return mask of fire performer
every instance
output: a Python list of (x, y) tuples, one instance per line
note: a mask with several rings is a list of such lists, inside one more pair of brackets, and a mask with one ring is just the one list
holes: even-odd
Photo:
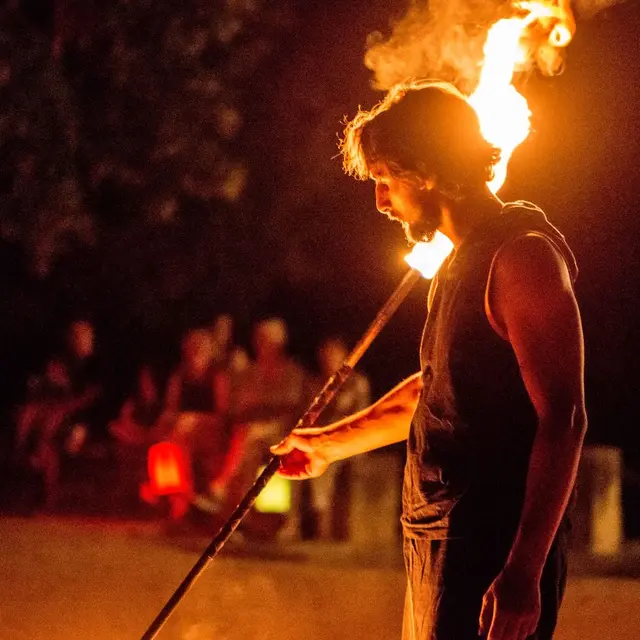
[(437, 230), (449, 237), (455, 247), (432, 281), (428, 299), (429, 310), (421, 344), (421, 371), (408, 378), (369, 408), (326, 427), (295, 431), (271, 450), (281, 457), (281, 475), (302, 479), (320, 476), (332, 462), (407, 439), (407, 456), (403, 492), (404, 554), (408, 580), (403, 628), (404, 640), (468, 640), (480, 636), (493, 640), (551, 639), (565, 585), (567, 515), (586, 426), (583, 386), (583, 335), (573, 285), (578, 270), (566, 241), (539, 208), (527, 202), (503, 203), (486, 188), (500, 153), (482, 138), (476, 113), (463, 96), (446, 83), (418, 82), (396, 87), (373, 110), (361, 112), (347, 126), (342, 145), (345, 170), (359, 179), (373, 178), (378, 211), (401, 223), (410, 241), (430, 240)]

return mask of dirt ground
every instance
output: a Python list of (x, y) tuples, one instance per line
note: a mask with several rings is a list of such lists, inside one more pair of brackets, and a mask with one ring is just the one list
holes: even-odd
[[(196, 560), (207, 539), (165, 538), (154, 526), (80, 520), (1, 518), (0, 524), (0, 639), (9, 640), (136, 640)], [(159, 636), (160, 640), (285, 640), (398, 639), (403, 595), (403, 572), (396, 554), (374, 554), (311, 543), (290, 547), (247, 547), (230, 543), (188, 594)], [(640, 636), (640, 580), (612, 575), (594, 575), (578, 564), (579, 571), (571, 577), (556, 639), (561, 640), (637, 640)]]

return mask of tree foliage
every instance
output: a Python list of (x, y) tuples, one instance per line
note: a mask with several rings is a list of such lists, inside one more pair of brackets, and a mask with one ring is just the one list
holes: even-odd
[[(187, 278), (208, 264), (193, 264), (207, 249), (189, 251), (189, 243), (208, 245), (201, 235), (210, 233), (208, 250), (224, 256), (239, 236), (252, 237), (249, 218), (241, 212), (249, 206), (246, 189), (251, 167), (241, 140), (246, 117), (244, 106), (279, 37), (293, 25), (288, 0), (272, 3), (261, 0), (229, 0), (209, 2), (198, 0), (116, 0), (107, 3), (94, 0), (58, 0), (34, 17), (17, 1), (3, 9), (0, 39), (0, 146), (5, 162), (0, 170), (1, 190), (0, 232), (4, 238), (20, 242), (27, 249), (33, 274), (47, 278), (60, 256), (79, 244), (95, 244), (97, 253), (118, 254), (151, 228), (170, 239), (159, 243), (166, 250), (157, 255), (158, 241), (137, 245), (139, 272), (162, 271), (162, 260), (170, 260), (174, 283), (155, 288), (183, 297), (194, 284)], [(211, 263), (225, 262), (220, 256)]]

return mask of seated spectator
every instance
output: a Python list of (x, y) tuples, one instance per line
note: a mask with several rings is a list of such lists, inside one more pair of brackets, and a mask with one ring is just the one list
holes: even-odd
[(42, 375), (31, 380), (28, 401), (18, 412), (15, 449), (15, 460), (18, 466), (30, 468), (39, 474), (43, 482), (45, 508), (52, 509), (57, 505), (62, 456), (76, 456), (82, 451), (89, 434), (93, 408), (101, 394), (101, 388), (97, 381), (94, 356), (94, 332), (91, 324), (84, 320), (72, 322), (68, 331), (66, 348), (63, 354), (50, 359)]
[(214, 320), (211, 327), (211, 334), (214, 345), (214, 351), (216, 355), (216, 363), (223, 368), (229, 371), (232, 376), (246, 369), (249, 363), (249, 359), (245, 350), (234, 344), (233, 333), (234, 329), (232, 316), (228, 314), (220, 314)]
[[(239, 500), (253, 483), (262, 464), (270, 458), (269, 446), (278, 441), (291, 429), (300, 416), (303, 404), (306, 374), (304, 369), (287, 354), (288, 333), (286, 325), (281, 318), (270, 318), (255, 325), (252, 338), (255, 359), (240, 376), (234, 404), (235, 420), (246, 425), (246, 439), (243, 445), (242, 460), (233, 481), (235, 501)], [(292, 509), (281, 537), (294, 539), (300, 536), (299, 502), (297, 494), (293, 498)]]
[[(336, 538), (337, 513), (342, 511), (346, 521), (348, 500), (346, 500), (349, 466), (349, 461), (343, 461), (330, 465), (324, 474), (309, 481), (311, 501), (316, 516), (318, 536), (323, 539), (331, 540)], [(360, 373), (354, 371), (344, 383), (329, 405), (324, 409), (315, 425), (320, 426), (332, 423), (367, 407), (370, 403), (370, 388), (367, 378)], [(309, 389), (309, 402), (319, 393), (328, 380), (339, 368), (349, 354), (346, 343), (339, 337), (329, 337), (320, 344), (317, 350), (317, 359), (320, 375), (312, 380)]]
[(137, 497), (146, 477), (146, 468), (147, 452), (152, 440), (152, 431), (160, 415), (162, 407), (160, 393), (150, 366), (143, 366), (138, 373), (136, 391), (124, 402), (119, 415), (109, 426), (109, 431), (115, 441), (116, 456), (118, 467), (118, 490), (117, 503), (123, 506), (134, 507), (138, 502)]
[(219, 493), (224, 485), (224, 475), (228, 472), (227, 455), (231, 435), (228, 422), (229, 400), (229, 378), (227, 372), (215, 364), (216, 356), (210, 332), (203, 330), (193, 330), (188, 332), (182, 342), (182, 362), (168, 381), (162, 415), (154, 432), (157, 439), (167, 439), (181, 448), (181, 453), (188, 461), (190, 478), (183, 483), (184, 489), (171, 497), (171, 515), (174, 520), (184, 516), (197, 495), (207, 498), (212, 493)]

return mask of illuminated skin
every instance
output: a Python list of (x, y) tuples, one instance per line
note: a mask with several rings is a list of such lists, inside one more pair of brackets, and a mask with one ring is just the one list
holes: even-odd
[[(493, 329), (511, 344), (519, 365), (522, 378), (538, 417), (538, 425), (530, 458), (524, 503), (518, 531), (506, 564), (485, 595), (479, 622), (481, 632), (490, 640), (523, 640), (535, 631), (540, 614), (540, 580), (546, 559), (571, 495), (586, 427), (584, 399), (584, 349), (580, 317), (566, 263), (556, 249), (545, 239), (537, 236), (524, 236), (504, 245), (496, 255), (490, 282), (486, 315)], [(286, 477), (302, 479), (319, 476), (331, 462), (404, 440), (408, 437), (412, 416), (417, 405), (421, 379), (419, 372), (407, 379), (370, 407), (327, 427), (295, 431), (271, 450), (282, 457), (280, 473)], [(449, 237), (456, 249), (479, 221), (500, 211), (502, 203), (485, 188), (463, 202), (448, 202), (432, 180), (419, 184), (395, 179), (380, 166), (372, 176), (376, 183), (376, 205), (381, 212), (401, 222), (410, 232), (433, 225), (440, 215), (437, 229)], [(430, 193), (429, 206), (423, 206), (425, 193)]]
[(393, 176), (384, 164), (378, 163), (371, 168), (371, 177), (375, 183), (376, 207), (380, 212), (401, 223), (408, 240), (412, 242), (430, 241), (442, 222), (442, 214), (437, 195), (434, 191), (432, 181), (426, 181), (421, 184), (407, 179), (401, 179)]

